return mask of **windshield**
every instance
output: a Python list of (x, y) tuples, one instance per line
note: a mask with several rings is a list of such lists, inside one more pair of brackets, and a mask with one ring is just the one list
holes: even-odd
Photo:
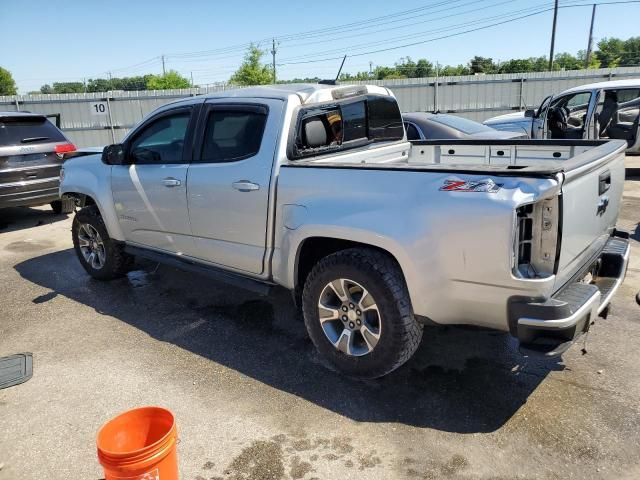
[(429, 117), (429, 120), (445, 125), (460, 131), (466, 134), (472, 134), (494, 130), (492, 128), (465, 118), (449, 115), (438, 114)]

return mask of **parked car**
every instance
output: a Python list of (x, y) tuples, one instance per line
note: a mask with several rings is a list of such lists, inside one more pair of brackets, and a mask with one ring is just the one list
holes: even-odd
[(75, 146), (68, 140), (60, 130), (43, 115), (19, 112), (0, 112), (0, 208), (15, 206), (35, 206), (49, 203), (55, 213), (72, 213), (74, 204), (72, 199), (60, 199), (58, 194), (60, 169), (64, 159), (64, 155), (75, 150)]
[(486, 139), (509, 139), (528, 138), (522, 131), (513, 132), (495, 129), (482, 124), (462, 117), (446, 114), (438, 114), (423, 112), (403, 113), (404, 124), (408, 140), (430, 140), (453, 139), (477, 139), (481, 140)]
[(554, 96), (548, 96), (543, 100), (538, 108), (494, 117), (484, 121), (485, 125), (498, 129), (521, 131), (531, 138), (570, 139), (621, 139), (628, 143), (628, 153), (640, 153), (640, 79), (630, 79), (596, 83), (572, 88)]
[(629, 255), (628, 235), (615, 229), (624, 186), (624, 141), (446, 140), (407, 142), (398, 105), (387, 89), (371, 86), (290, 85), (241, 89), (184, 99), (158, 108), (129, 133), (122, 143), (106, 147), (103, 154), (71, 159), (63, 165), (60, 193), (75, 197), (80, 208), (71, 227), (76, 256), (90, 276), (104, 281), (125, 274), (137, 255), (195, 271), (267, 294), (275, 284), (289, 289), (302, 309), (308, 333), (319, 352), (340, 371), (356, 377), (379, 377), (407, 362), (420, 344), (424, 323), (476, 325), (512, 333), (525, 352), (558, 356), (575, 341), (608, 306), (625, 273)]

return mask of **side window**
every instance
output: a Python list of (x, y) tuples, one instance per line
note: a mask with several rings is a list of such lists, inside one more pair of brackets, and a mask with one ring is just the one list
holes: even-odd
[(368, 109), (369, 129), (369, 138), (379, 141), (386, 140), (401, 140), (404, 136), (404, 132), (401, 115), (398, 104), (394, 98), (383, 96), (377, 96), (375, 97), (370, 97), (367, 102)]
[(634, 88), (630, 89), (606, 90), (600, 93), (596, 109), (597, 129), (597, 134), (598, 138), (627, 140), (631, 146), (635, 142), (638, 128), (638, 123), (640, 115), (640, 89)]
[(353, 98), (342, 102), (302, 109), (298, 117), (292, 151), (293, 158), (298, 158), (351, 148), (373, 142), (403, 140), (404, 132), (401, 114), (396, 101), (392, 97), (369, 95)]
[(136, 135), (130, 146), (130, 153), (133, 163), (140, 164), (169, 164), (182, 163), (184, 142), (191, 113), (187, 111), (182, 111), (171, 115), (165, 115), (146, 126)]
[(200, 161), (204, 163), (220, 163), (237, 161), (251, 157), (257, 154), (260, 148), (267, 118), (267, 108), (260, 106), (249, 106), (245, 107), (226, 107), (215, 108), (210, 111), (207, 118), (203, 141), (202, 153)]
[(415, 125), (411, 123), (407, 122), (405, 122), (405, 126), (407, 134), (407, 140), (420, 140), (420, 136), (418, 131)]
[(579, 139), (583, 138), (591, 96), (591, 92), (578, 92), (580, 93), (571, 94), (560, 97), (552, 101), (549, 107), (549, 111), (547, 117), (548, 137), (554, 139)]

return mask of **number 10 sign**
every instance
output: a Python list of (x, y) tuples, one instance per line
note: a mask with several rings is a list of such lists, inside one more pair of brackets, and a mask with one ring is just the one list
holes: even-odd
[(108, 106), (106, 101), (102, 101), (98, 102), (94, 102), (90, 104), (90, 114), (100, 116), (104, 115), (108, 115)]

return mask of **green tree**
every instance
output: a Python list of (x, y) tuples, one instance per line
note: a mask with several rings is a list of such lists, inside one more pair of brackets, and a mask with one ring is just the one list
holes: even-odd
[[(363, 72), (358, 72), (354, 74), (348, 73), (341, 73), (339, 80), (342, 81), (362, 81), (371, 79), (371, 76), (369, 72)], [(308, 81), (313, 81), (313, 79), (308, 79)]]
[(426, 77), (433, 76), (435, 72), (434, 67), (432, 63), (425, 59), (420, 59), (416, 62), (415, 73), (418, 78), (422, 78)]
[(446, 65), (447, 66), (440, 67), (438, 72), (439, 76), (452, 76), (469, 75), (471, 72), (467, 66), (463, 65), (454, 66)]
[(632, 37), (624, 41), (623, 52), (622, 57), (620, 63), (621, 66), (631, 66), (640, 65), (640, 37)]
[(85, 86), (83, 82), (54, 82), (52, 88), (48, 85), (44, 85), (41, 89), (41, 93), (55, 93), (59, 94), (66, 93), (81, 93), (85, 91)]
[(40, 87), (40, 92), (43, 94), (50, 94), (54, 93), (53, 87), (50, 86), (52, 85), (46, 84), (45, 84)]
[(581, 61), (579, 57), (578, 57), (566, 52), (557, 54), (554, 59), (554, 70), (579, 70), (584, 68), (584, 60)]
[(602, 68), (610, 68), (619, 66), (623, 58), (625, 44), (622, 40), (615, 38), (604, 38), (598, 42), (597, 47), (598, 47), (595, 55), (600, 63)]
[(94, 79), (89, 79), (87, 83), (87, 92), (105, 92), (111, 90), (138, 91), (147, 89), (147, 83), (146, 81), (148, 76), (137, 76), (133, 77), (127, 77), (107, 79), (102, 78)]
[(478, 56), (474, 56), (469, 63), (469, 68), (472, 74), (484, 73), (485, 74), (495, 73), (499, 70), (491, 58)]
[(17, 95), (17, 90), (15, 82), (10, 72), (6, 69), (0, 67), (0, 95)]
[(530, 58), (526, 58), (524, 59), (514, 59), (508, 60), (500, 64), (498, 73), (520, 73), (529, 72), (533, 71), (534, 65), (534, 59)]
[(406, 78), (402, 75), (395, 69), (397, 68), (382, 66), (377, 66), (374, 71), (374, 78), (380, 80), (384, 79), (401, 78)]
[[(416, 64), (411, 58), (407, 56), (400, 59), (400, 61), (395, 64), (396, 75), (399, 75), (406, 78), (416, 78)], [(390, 78), (388, 76), (384, 78)]]
[(191, 86), (190, 81), (186, 78), (182, 76), (175, 70), (170, 70), (163, 75), (149, 75), (145, 76), (146, 90), (153, 90), (176, 89), (188, 88)]
[(261, 63), (264, 52), (255, 45), (250, 44), (243, 62), (236, 72), (230, 78), (229, 83), (243, 86), (254, 85), (261, 85), (273, 83), (273, 73), (270, 67)]

